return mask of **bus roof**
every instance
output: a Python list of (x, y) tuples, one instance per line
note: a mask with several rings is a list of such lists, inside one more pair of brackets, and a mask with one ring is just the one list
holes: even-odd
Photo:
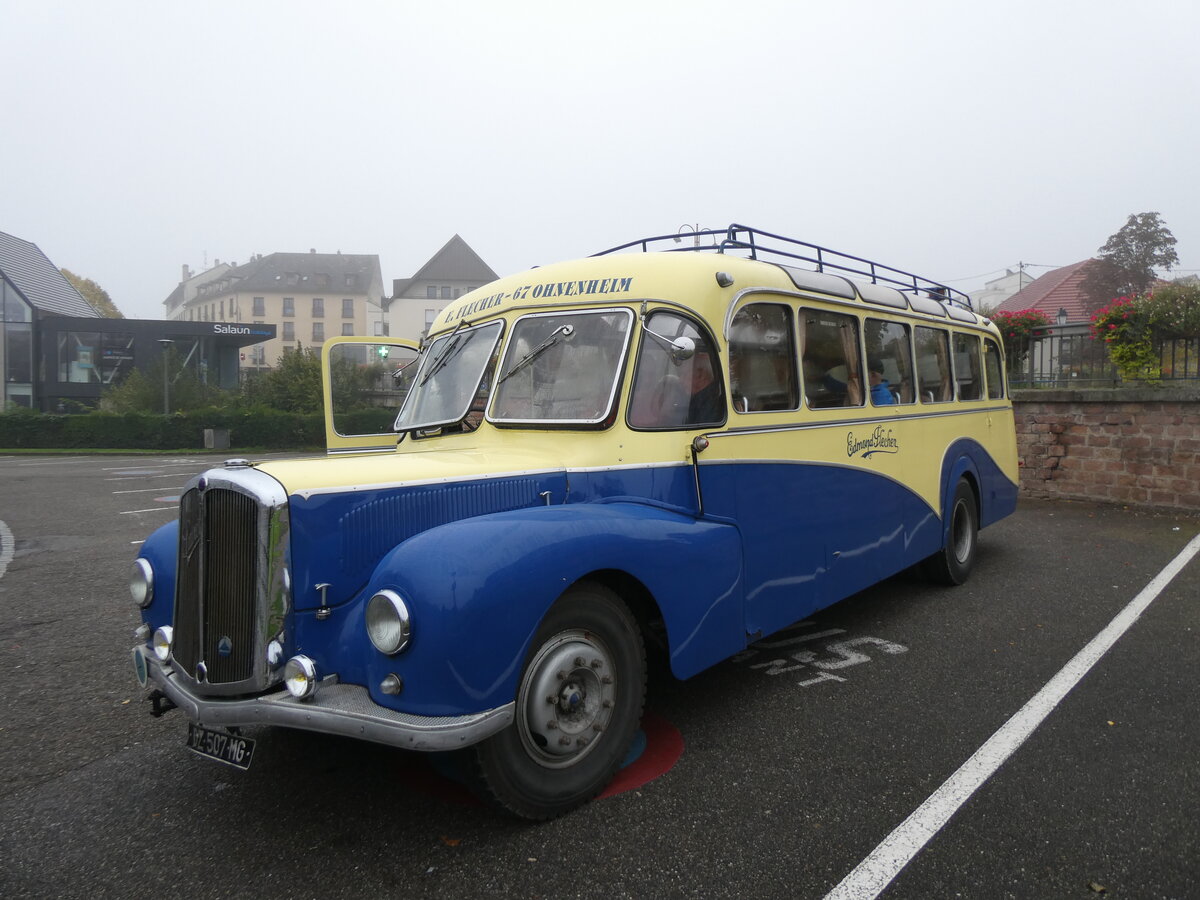
[[(726, 231), (699, 231), (694, 244), (691, 232), (683, 237), (692, 246), (672, 247), (679, 235), (644, 238), (589, 257), (543, 266), (502, 278), (469, 293), (446, 306), (430, 328), (431, 334), (517, 309), (638, 303), (642, 300), (663, 300), (683, 304), (715, 325), (725, 319), (732, 297), (748, 288), (813, 293), (884, 310), (908, 311), (973, 325), (987, 322), (970, 310), (967, 296), (936, 282), (857, 257), (732, 224)], [(778, 248), (764, 239), (786, 242)], [(712, 244), (697, 243), (712, 238)]]

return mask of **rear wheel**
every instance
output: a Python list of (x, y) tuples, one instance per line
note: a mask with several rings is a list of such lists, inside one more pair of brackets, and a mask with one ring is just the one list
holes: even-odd
[(968, 579), (975, 561), (978, 539), (978, 509), (974, 492), (969, 483), (964, 478), (958, 482), (949, 511), (949, 523), (947, 537), (944, 547), (924, 561), (924, 572), (933, 582), (949, 585), (960, 585)]
[(591, 799), (603, 789), (623, 762), (641, 717), (646, 683), (645, 649), (637, 623), (617, 594), (600, 585), (584, 583), (572, 587), (553, 605), (536, 634), (518, 687), (514, 725), (474, 747), (474, 780), (486, 797), (518, 817), (537, 820), (552, 818)]

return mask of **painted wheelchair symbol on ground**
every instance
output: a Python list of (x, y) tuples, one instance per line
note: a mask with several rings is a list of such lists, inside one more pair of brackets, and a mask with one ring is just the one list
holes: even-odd
[[(671, 723), (654, 713), (648, 712), (644, 714), (625, 763), (605, 790), (599, 796), (599, 800), (638, 789), (670, 771), (682, 755), (684, 744), (681, 734)], [(437, 799), (463, 805), (481, 805), (481, 801), (455, 778), (449, 765), (439, 763), (437, 757), (415, 757), (412, 763), (406, 765), (401, 775), (407, 786)]]

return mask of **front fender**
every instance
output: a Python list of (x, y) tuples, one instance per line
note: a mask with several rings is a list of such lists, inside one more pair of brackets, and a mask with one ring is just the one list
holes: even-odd
[(151, 566), (154, 574), (154, 589), (152, 602), (141, 612), (142, 620), (153, 629), (163, 625), (172, 624), (178, 545), (178, 519), (155, 530), (143, 544), (137, 556), (147, 560)]
[[(738, 532), (729, 526), (638, 503), (622, 501), (532, 508), (481, 516), (433, 528), (406, 541), (382, 558), (360, 602), (382, 588), (395, 589), (411, 606), (413, 626), (412, 646), (394, 659), (382, 656), (367, 642), (368, 663), (365, 678), (375, 701), (423, 715), (448, 715), (494, 707), (512, 700), (532, 638), (548, 609), (570, 585), (593, 572), (616, 569), (641, 581), (657, 601), (665, 619), (674, 673), (684, 678), (742, 649), (741, 554)], [(403, 676), (406, 689), (399, 699), (377, 693), (379, 681), (390, 671)], [(360, 613), (345, 625), (363, 634)]]

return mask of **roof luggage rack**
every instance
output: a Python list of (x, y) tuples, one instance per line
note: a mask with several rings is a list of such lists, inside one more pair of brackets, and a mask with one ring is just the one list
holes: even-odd
[[(729, 251), (745, 251), (750, 259), (779, 264), (789, 261), (799, 261), (814, 265), (817, 272), (833, 272), (868, 278), (873, 283), (889, 285), (903, 292), (931, 297), (942, 302), (969, 310), (973, 309), (968, 295), (941, 283), (860, 257), (739, 224), (732, 224), (726, 229), (700, 229), (688, 232), (687, 236), (693, 239), (692, 246), (654, 246), (663, 243), (680, 244), (684, 236), (678, 233), (644, 238), (626, 243), (594, 254), (600, 256), (640, 247), (642, 252), (700, 252), (713, 251), (723, 254)], [(712, 244), (699, 244), (702, 238), (712, 238)], [(766, 244), (764, 238), (774, 243)]]

